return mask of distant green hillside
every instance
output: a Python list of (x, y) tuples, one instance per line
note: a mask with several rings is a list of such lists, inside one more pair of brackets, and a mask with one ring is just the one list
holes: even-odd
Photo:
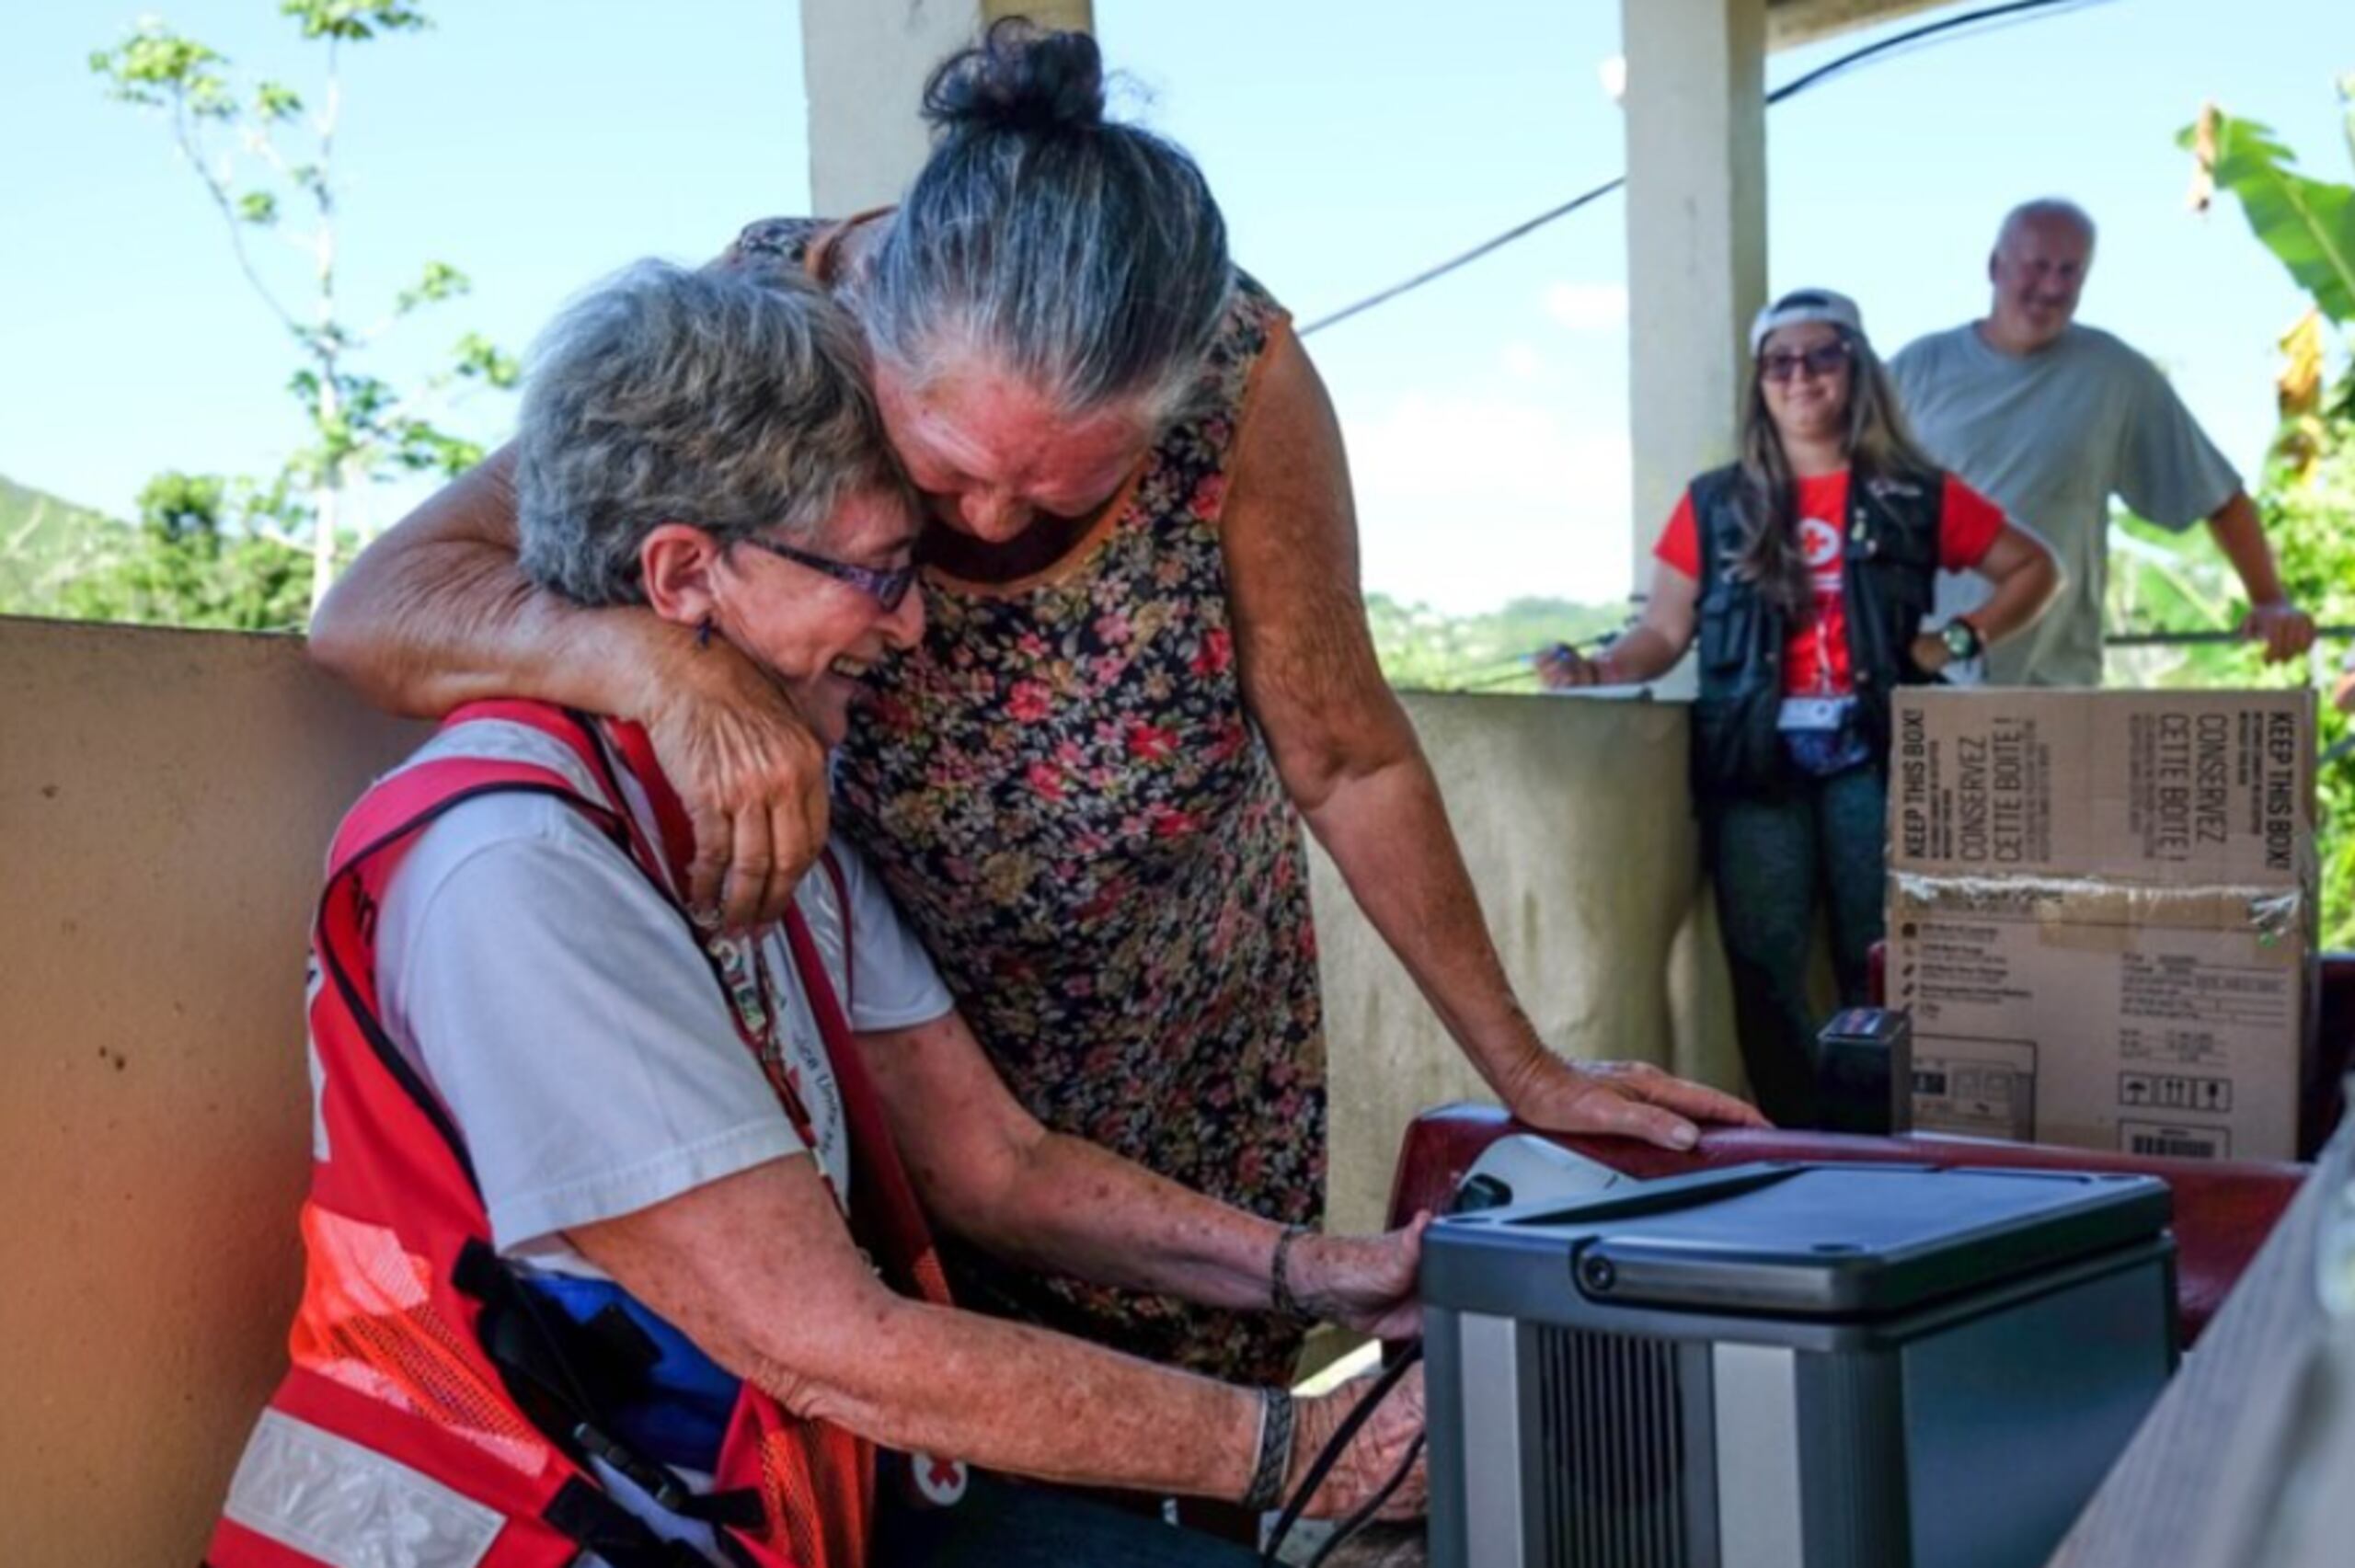
[[(178, 543), (158, 540), (92, 510), (0, 476), (0, 613), (276, 630), (301, 626), (307, 594), (306, 564), (259, 540), (200, 533)], [(1559, 599), (1522, 598), (1484, 613), (1448, 614), (1377, 593), (1367, 595), (1367, 612), (1383, 670), (1395, 686), (1425, 690), (1532, 691), (1536, 683), (1526, 656), (1554, 642), (1578, 642), (1618, 626), (1626, 618), (1625, 607), (1584, 605)]]
[(117, 558), (127, 542), (128, 530), (104, 515), (0, 476), (0, 614), (61, 614), (59, 597), (68, 582)]
[(1526, 659), (1538, 649), (1557, 642), (1578, 643), (1618, 628), (1627, 618), (1626, 607), (1589, 605), (1555, 598), (1520, 598), (1493, 612), (1449, 615), (1421, 604), (1404, 603), (1378, 592), (1365, 596), (1368, 617), (1383, 671), (1392, 685), (1410, 690), (1534, 691), (1538, 683)]

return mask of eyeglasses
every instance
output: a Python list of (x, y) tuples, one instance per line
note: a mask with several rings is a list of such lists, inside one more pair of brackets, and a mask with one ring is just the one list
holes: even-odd
[(748, 535), (738, 541), (796, 565), (813, 570), (872, 596), (886, 613), (897, 610), (916, 580), (917, 567), (913, 565), (890, 569), (865, 567), (806, 551), (758, 535)]
[(1809, 375), (1827, 378), (1846, 365), (1851, 358), (1851, 348), (1844, 341), (1833, 341), (1799, 352), (1779, 352), (1763, 355), (1758, 363), (1762, 379), (1779, 383), (1794, 380), (1803, 369)]

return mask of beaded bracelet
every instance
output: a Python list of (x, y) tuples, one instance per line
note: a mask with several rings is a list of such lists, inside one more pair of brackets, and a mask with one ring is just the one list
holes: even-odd
[(1279, 1313), (1303, 1317), (1309, 1316), (1292, 1289), (1288, 1276), (1288, 1256), (1292, 1244), (1311, 1232), (1306, 1226), (1293, 1225), (1285, 1228), (1275, 1242), (1270, 1267), (1270, 1298), (1272, 1310)]
[(1261, 1390), (1262, 1404), (1258, 1452), (1248, 1489), (1241, 1501), (1246, 1509), (1261, 1514), (1275, 1508), (1283, 1502), (1283, 1487), (1289, 1472), (1295, 1416), (1292, 1396), (1284, 1389), (1270, 1386)]

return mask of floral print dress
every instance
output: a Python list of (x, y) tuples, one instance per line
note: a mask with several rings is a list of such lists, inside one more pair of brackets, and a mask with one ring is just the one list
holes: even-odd
[[(1315, 1225), (1322, 1215), (1327, 1118), (1321, 1007), (1301, 822), (1246, 707), (1236, 668), (1220, 525), (1229, 468), (1257, 362), (1287, 317), (1258, 284), (1239, 274), (1192, 412), (1168, 431), (1090, 534), (1046, 572), (1005, 585), (976, 585), (928, 571), (923, 646), (880, 667), (833, 775), (836, 818), (880, 872), (1012, 1092), (1049, 1127), (1095, 1141), (1189, 1186), (1281, 1222)], [(1027, 1274), (965, 1254), (954, 1269), (960, 1299), (1212, 1375), (1246, 1381), (1290, 1380), (1302, 1325)], [(821, 225), (781, 220), (747, 230), (738, 252), (799, 258)]]

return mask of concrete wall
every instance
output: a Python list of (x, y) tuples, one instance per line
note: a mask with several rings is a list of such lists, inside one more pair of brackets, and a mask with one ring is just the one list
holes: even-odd
[[(336, 818), (367, 779), (415, 743), (417, 729), (369, 715), (306, 667), (293, 640), (0, 620), (0, 1562), (162, 1564), (194, 1561), (250, 1420), (276, 1377), (299, 1271), (293, 1223), (308, 1152), (301, 1013), (304, 943), (322, 853)], [(1412, 695), (1408, 705), (1440, 774), (1505, 959), (1543, 1032), (1576, 1055), (1648, 1058), (1729, 1082), (1731, 1059), (1712, 939), (1693, 928), (1694, 837), (1683, 806), (1683, 713), (1672, 704)], [(1332, 1205), (1338, 1222), (1363, 1228), (1378, 1221), (1400, 1128), (1424, 1104), (1474, 1093), (1478, 1084), (1324, 862), (1315, 871), (1335, 1085)]]
[[(1456, 833), (1508, 972), (1543, 1036), (1574, 1058), (1644, 1059), (1724, 1085), (1740, 1082), (1727, 986), (1707, 898), (1699, 897), (1697, 833), (1686, 804), (1686, 713), (1682, 704), (1578, 697), (1550, 699), (1410, 692), (1406, 704), (1438, 774)], [(1491, 1097), (1354, 903), (1332, 864), (1317, 853), (1313, 882), (1325, 983), (1333, 1131), (1328, 1198), (1334, 1227), (1364, 1230), (1381, 1222), (1400, 1135), (1411, 1116), (1434, 1103)]]
[(922, 164), (928, 149), (928, 131), (917, 114), (923, 83), (941, 59), (973, 41), (990, 24), (1005, 16), (1025, 16), (1046, 29), (1088, 30), (1093, 27), (1091, 0), (802, 0), (800, 7), (810, 148), (812, 206), (818, 216), (843, 217), (894, 202)]
[(413, 743), (404, 727), (362, 713), (307, 668), (294, 640), (0, 620), (0, 1560), (12, 1563), (159, 1565), (195, 1562), (247, 1428), (277, 1374), (299, 1269), (293, 1218), (306, 1173), (307, 1125), (301, 1013), (304, 936), (321, 857), (335, 819), (366, 778)]

